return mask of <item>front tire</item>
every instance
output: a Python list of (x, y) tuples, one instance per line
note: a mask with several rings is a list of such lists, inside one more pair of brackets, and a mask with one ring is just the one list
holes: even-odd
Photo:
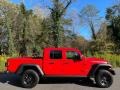
[(21, 80), (22, 87), (27, 88), (32, 88), (36, 86), (39, 82), (39, 77), (37, 73), (38, 72), (36, 72), (33, 70), (26, 70), (23, 74)]
[(107, 88), (111, 86), (113, 82), (113, 78), (111, 73), (109, 71), (105, 70), (99, 70), (99, 71), (95, 77), (96, 84), (100, 87), (103, 88)]

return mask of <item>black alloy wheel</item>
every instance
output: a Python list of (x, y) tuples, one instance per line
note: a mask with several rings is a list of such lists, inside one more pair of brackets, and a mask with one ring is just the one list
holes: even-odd
[(23, 73), (21, 81), (23, 87), (26, 88), (31, 88), (35, 87), (38, 83), (39, 81), (39, 77), (37, 73), (38, 72), (36, 72), (33, 70), (27, 70)]
[(96, 76), (95, 79), (97, 85), (102, 88), (107, 88), (111, 86), (113, 82), (113, 78), (111, 73), (109, 71), (105, 70), (100, 70)]

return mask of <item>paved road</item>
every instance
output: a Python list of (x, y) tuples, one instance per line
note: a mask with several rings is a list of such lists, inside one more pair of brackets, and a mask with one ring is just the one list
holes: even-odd
[[(36, 88), (30, 89), (33, 90), (101, 90), (101, 89), (101, 88), (99, 88), (95, 86), (97, 85), (93, 84), (95, 82), (84, 80), (85, 81), (80, 81), (78, 84), (76, 81), (76, 83), (73, 81), (60, 80), (56, 81), (57, 80), (53, 81), (55, 80), (50, 81), (52, 80), (47, 80), (43, 82), (42, 82), (35, 87)], [(12, 75), (0, 74), (0, 90), (29, 90), (27, 89), (21, 88), (20, 85), (18, 77), (17, 77), (14, 75)], [(116, 68), (118, 69), (115, 69), (116, 73), (116, 76), (114, 76), (114, 81), (113, 85), (109, 88), (102, 88), (102, 89), (102, 90), (116, 90), (120, 90), (120, 68)]]

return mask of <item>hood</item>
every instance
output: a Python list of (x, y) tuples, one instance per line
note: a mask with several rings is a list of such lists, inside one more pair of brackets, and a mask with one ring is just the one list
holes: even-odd
[(89, 62), (94, 63), (107, 64), (108, 62), (109, 61), (105, 60), (102, 58), (90, 57), (86, 57), (85, 60), (87, 60)]

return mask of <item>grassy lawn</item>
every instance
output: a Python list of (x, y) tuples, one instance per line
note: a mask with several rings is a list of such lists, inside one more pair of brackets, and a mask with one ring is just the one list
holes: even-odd
[(5, 62), (6, 62), (8, 57), (3, 55), (4, 56), (0, 56), (0, 72), (6, 71), (5, 70)]
[(120, 67), (120, 55), (112, 54), (106, 54), (108, 53), (102, 54), (97, 54), (96, 52), (95, 57), (97, 57), (102, 58), (109, 61), (110, 64), (115, 68), (116, 67)]
[(0, 72), (6, 71), (5, 70), (5, 62), (4, 61), (0, 61)]

